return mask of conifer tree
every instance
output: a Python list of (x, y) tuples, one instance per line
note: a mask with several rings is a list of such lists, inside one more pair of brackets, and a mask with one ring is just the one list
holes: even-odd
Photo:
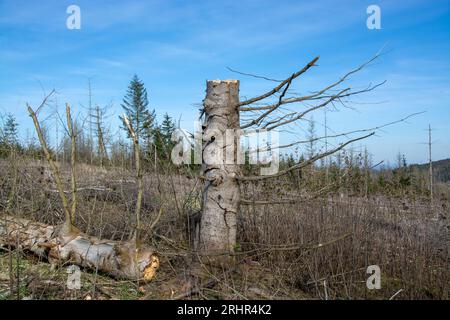
[(9, 113), (6, 118), (2, 131), (2, 139), (4, 143), (10, 146), (16, 146), (18, 143), (18, 125), (14, 116), (10, 113)]
[(170, 150), (171, 150), (172, 143), (171, 138), (173, 133), (175, 129), (175, 124), (170, 116), (166, 113), (164, 116), (161, 126), (161, 132), (163, 136), (165, 144), (169, 151)]
[[(155, 111), (150, 112), (148, 108), (149, 103), (146, 89), (143, 82), (139, 79), (137, 75), (134, 75), (130, 83), (126, 94), (121, 105), (124, 110), (125, 114), (131, 123), (135, 131), (138, 140), (144, 139), (145, 140), (150, 140), (155, 118)], [(129, 134), (125, 124), (121, 127)]]

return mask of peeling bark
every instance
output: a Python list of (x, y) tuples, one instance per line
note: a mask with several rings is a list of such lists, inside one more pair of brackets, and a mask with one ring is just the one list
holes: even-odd
[(239, 80), (213, 80), (207, 82), (206, 100), (204, 100), (205, 122), (203, 126), (202, 175), (205, 179), (202, 213), (200, 224), (199, 240), (196, 247), (199, 253), (210, 256), (219, 255), (228, 255), (234, 252), (236, 244), (236, 218), (239, 208), (240, 195), (238, 182), (236, 178), (239, 174), (239, 167), (237, 163), (237, 149), (239, 125), (239, 113), (238, 109), (239, 99)]
[[(159, 260), (153, 249), (136, 246), (134, 241), (122, 243), (114, 241), (100, 239), (86, 235), (73, 227), (69, 230), (65, 225), (53, 226), (7, 215), (0, 218), (0, 246), (10, 245), (15, 246), (18, 242), (22, 250), (30, 252), (46, 259), (55, 264), (72, 263), (88, 269), (101, 271), (113, 277), (134, 280), (140, 279), (147, 281), (153, 278), (159, 266)], [(137, 261), (135, 258), (137, 252)]]

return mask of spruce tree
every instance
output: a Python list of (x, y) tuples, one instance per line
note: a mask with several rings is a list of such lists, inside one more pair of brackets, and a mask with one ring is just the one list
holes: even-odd
[[(151, 133), (155, 118), (155, 111), (149, 112), (148, 107), (149, 103), (146, 89), (143, 82), (139, 79), (137, 75), (134, 75), (130, 83), (126, 94), (121, 105), (126, 115), (130, 121), (137, 135), (138, 139), (151, 140)], [(121, 127), (129, 134), (125, 124)]]
[(0, 127), (0, 157), (7, 157), (13, 147), (15, 149), (20, 149), (18, 134), (18, 125), (13, 115), (8, 113), (2, 127)]
[(18, 144), (18, 125), (15, 118), (12, 114), (9, 113), (6, 118), (2, 131), (2, 139), (4, 143), (10, 146), (17, 146)]
[(153, 131), (153, 139), (154, 147), (156, 151), (158, 158), (161, 159), (165, 160), (167, 158), (166, 155), (166, 151), (165, 138), (161, 127), (157, 125), (156, 125)]
[(173, 144), (171, 140), (172, 134), (174, 132), (175, 128), (175, 124), (170, 116), (166, 113), (163, 118), (163, 120), (161, 126), (161, 133), (162, 133), (167, 150), (170, 151)]

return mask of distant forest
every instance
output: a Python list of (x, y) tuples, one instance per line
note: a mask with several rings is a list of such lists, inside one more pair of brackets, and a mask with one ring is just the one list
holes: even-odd
[[(450, 158), (449, 158), (441, 160), (435, 161), (432, 162), (433, 170), (433, 175), (436, 183), (437, 182), (441, 182), (445, 183), (450, 181)], [(428, 172), (429, 168), (429, 164), (412, 164), (410, 169), (416, 169), (420, 171), (421, 172)]]

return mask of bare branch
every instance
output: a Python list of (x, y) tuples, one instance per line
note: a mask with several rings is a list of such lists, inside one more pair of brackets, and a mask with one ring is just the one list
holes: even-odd
[(300, 113), (296, 116), (291, 119), (280, 122), (269, 127), (264, 126), (263, 129), (271, 130), (276, 128), (293, 122), (302, 118), (307, 114), (313, 111), (324, 107), (330, 103), (331, 102), (340, 97), (340, 95), (349, 90), (349, 88), (348, 88), (341, 91), (337, 94), (333, 96), (326, 101), (321, 104), (318, 105), (310, 108)]
[[(289, 104), (294, 103), (306, 101), (319, 100), (326, 99), (332, 97), (330, 94), (326, 95), (318, 95), (316, 93), (311, 95), (306, 96), (294, 97), (286, 99), (281, 102), (281, 105)], [(370, 85), (366, 88), (361, 90), (355, 91), (350, 92), (341, 96), (343, 98), (369, 92), (374, 90), (387, 82), (385, 80), (375, 85)], [(240, 108), (240, 111), (261, 111), (271, 109), (277, 106), (277, 104), (268, 105), (257, 107), (244, 107)]]
[(77, 134), (74, 129), (71, 114), (71, 110), (69, 104), (66, 103), (66, 111), (67, 123), (69, 134), (70, 139), (71, 137), (71, 183), (72, 191), (71, 189), (72, 194), (71, 213), (71, 223), (74, 224), (75, 220), (76, 211), (77, 203), (77, 195), (76, 172), (76, 138)]
[[(286, 99), (280, 104), (285, 104), (298, 102), (316, 99), (327, 98), (327, 96), (321, 96), (326, 92), (344, 82), (347, 78), (353, 74), (358, 72), (368, 65), (380, 56), (380, 53), (378, 53), (369, 60), (346, 74), (337, 81), (330, 85), (324, 88), (317, 92), (310, 95), (293, 98)], [(255, 107), (240, 107), (240, 111), (250, 111), (265, 110), (270, 109), (275, 107), (277, 105), (267, 105), (269, 106)], [(350, 93), (347, 96), (359, 93), (366, 92), (373, 90), (386, 82), (386, 80), (374, 86), (369, 88), (358, 92)], [(241, 103), (240, 106), (250, 104), (248, 103)]]
[(133, 237), (136, 243), (138, 242), (139, 236), (138, 234), (141, 226), (140, 213), (142, 205), (143, 191), (143, 178), (141, 170), (140, 158), (140, 154), (139, 139), (127, 116), (124, 114), (122, 118), (128, 130), (133, 141), (134, 149), (135, 160), (136, 170), (136, 180), (138, 188), (138, 193), (136, 207), (135, 209), (136, 227)]
[(279, 122), (289, 117), (291, 117), (297, 114), (296, 112), (291, 112), (293, 113), (288, 113), (276, 119), (266, 122), (262, 128), (265, 128), (272, 124), (278, 123)]
[(271, 113), (277, 109), (281, 104), (282, 100), (291, 84), (294, 76), (296, 74), (293, 74), (288, 80), (288, 81), (282, 93), (279, 98), (278, 103), (275, 107), (267, 111), (257, 118), (258, 119), (253, 120), (247, 124), (240, 127), (240, 129), (244, 129), (254, 125), (257, 124), (259, 125), (261, 121)]
[(296, 145), (318, 141), (327, 138), (336, 138), (344, 136), (346, 137), (352, 134), (361, 133), (379, 130), (385, 127), (395, 124), (403, 122), (412, 117), (418, 115), (425, 113), (426, 111), (419, 112), (413, 113), (401, 119), (394, 121), (381, 125), (374, 127), (366, 129), (360, 129), (332, 135), (323, 136), (305, 140), (300, 140), (287, 144), (279, 146), (270, 146), (259, 149), (248, 151), (251, 153), (261, 152), (272, 151), (280, 149), (288, 148)]
[(286, 79), (282, 82), (276, 87), (269, 91), (261, 95), (244, 101), (239, 103), (238, 107), (245, 105), (251, 104), (266, 98), (276, 93), (282, 89), (286, 84), (299, 76), (304, 73), (313, 66), (314, 66), (317, 61), (319, 58), (319, 56), (317, 56), (304, 67), (300, 70), (295, 73), (290, 77)]
[(149, 227), (149, 230), (153, 230), (153, 229), (159, 221), (161, 217), (163, 212), (163, 208), (161, 207), (156, 218), (155, 219), (151, 224)]
[(356, 138), (352, 139), (329, 151), (315, 156), (303, 162), (290, 167), (277, 173), (272, 175), (258, 176), (244, 176), (238, 177), (239, 180), (244, 181), (254, 181), (272, 178), (282, 176), (294, 170), (300, 169), (305, 167), (311, 164), (320, 159), (328, 156), (342, 149), (346, 146), (352, 143), (360, 140), (365, 139), (375, 134), (375, 132), (370, 133), (370, 134)]
[(41, 103), (36, 110), (35, 114), (37, 115), (37, 114), (43, 106), (44, 107), (48, 102), (48, 101), (52, 95), (56, 92), (55, 89), (51, 89), (53, 90), (46, 96), (44, 98)]
[(235, 73), (247, 76), (251, 76), (252, 77), (266, 80), (276, 82), (281, 82), (284, 80), (279, 80), (270, 78), (263, 76), (247, 73), (241, 72), (233, 69), (229, 67), (227, 67), (228, 70)]

